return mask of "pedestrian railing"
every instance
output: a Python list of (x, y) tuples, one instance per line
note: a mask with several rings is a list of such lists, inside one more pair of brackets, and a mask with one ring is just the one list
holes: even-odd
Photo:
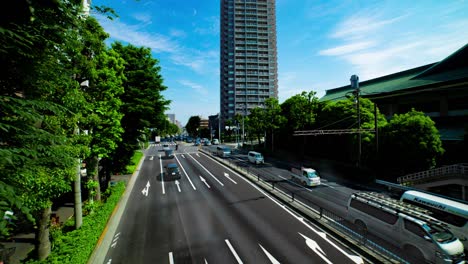
[(398, 183), (405, 185), (412, 185), (416, 183), (428, 182), (436, 180), (446, 179), (453, 178), (459, 178), (468, 179), (468, 164), (464, 163), (460, 164), (456, 164), (433, 169), (407, 175), (397, 178)]

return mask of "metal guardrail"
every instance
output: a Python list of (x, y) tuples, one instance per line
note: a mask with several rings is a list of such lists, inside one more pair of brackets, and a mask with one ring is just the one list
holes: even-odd
[(314, 215), (313, 219), (318, 221), (327, 228), (332, 230), (336, 234), (338, 234), (352, 244), (367, 249), (367, 253), (371, 252), (381, 257), (372, 256), (379, 262), (388, 263), (409, 263), (401, 257), (397, 253), (390, 250), (369, 238), (367, 233), (360, 233), (358, 228), (352, 223), (312, 201), (307, 197), (301, 194), (301, 190), (297, 191), (287, 191), (281, 186), (286, 184), (298, 185), (290, 180), (279, 179), (275, 176), (269, 175), (266, 173), (256, 173), (248, 166), (244, 167), (229, 159), (223, 159), (216, 156), (215, 152), (211, 152), (204, 150), (202, 152), (209, 155), (213, 158), (228, 166), (236, 171), (240, 172), (249, 177), (250, 179), (265, 185), (270, 193), (274, 192), (281, 193), (283, 196), (288, 197), (288, 201), (283, 201), (288, 203), (295, 202), (303, 205), (302, 207), (308, 209), (307, 215)]
[(403, 184), (409, 184), (425, 180), (429, 180), (433, 178), (438, 178), (438, 179), (442, 176), (448, 176), (452, 175), (453, 176), (457, 175), (458, 177), (462, 177), (468, 179), (468, 164), (464, 163), (460, 164), (456, 164), (420, 172), (407, 175), (397, 178), (398, 183)]

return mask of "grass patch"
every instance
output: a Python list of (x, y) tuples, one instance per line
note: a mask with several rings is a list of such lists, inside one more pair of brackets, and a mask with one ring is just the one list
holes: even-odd
[(94, 213), (83, 217), (83, 223), (80, 229), (74, 230), (70, 227), (74, 225), (74, 220), (72, 219), (66, 222), (64, 227), (51, 228), (51, 233), (52, 249), (51, 253), (47, 259), (43, 261), (34, 260), (26, 262), (29, 263), (39, 264), (48, 263), (72, 263), (74, 264), (87, 263), (96, 245), (101, 234), (106, 226), (110, 216), (121, 197), (125, 189), (125, 185), (124, 182), (118, 182), (117, 184), (109, 188), (103, 195), (105, 202), (98, 205)]
[(143, 156), (144, 154), (140, 151), (135, 151), (134, 155), (132, 157), (130, 164), (126, 166), (126, 170), (124, 174), (133, 174), (134, 170), (135, 171), (138, 164), (140, 160)]

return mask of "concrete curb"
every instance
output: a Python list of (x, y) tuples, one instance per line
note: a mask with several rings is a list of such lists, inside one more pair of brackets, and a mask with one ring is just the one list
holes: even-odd
[(121, 218), (126, 207), (127, 202), (132, 191), (134, 184), (136, 180), (139, 175), (140, 169), (145, 159), (146, 155), (146, 151), (144, 151), (143, 156), (140, 160), (138, 165), (136, 169), (132, 175), (123, 195), (113, 212), (105, 228), (98, 241), (96, 246), (93, 251), (87, 263), (90, 264), (100, 264), (104, 263), (106, 255), (111, 244), (114, 235), (119, 223), (120, 218)]

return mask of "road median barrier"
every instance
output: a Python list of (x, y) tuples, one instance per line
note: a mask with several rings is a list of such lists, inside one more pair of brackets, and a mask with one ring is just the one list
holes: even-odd
[(295, 192), (286, 192), (277, 187), (286, 180), (264, 179), (260, 173), (254, 173), (247, 167), (238, 166), (229, 160), (216, 156), (214, 152), (209, 151), (204, 148), (199, 151), (214, 160), (222, 164), (246, 179), (271, 195), (281, 204), (288, 207), (293, 212), (300, 216), (305, 220), (313, 223), (328, 232), (325, 233), (331, 234), (334, 239), (346, 248), (351, 248), (368, 260), (372, 262), (387, 263), (408, 263), (397, 255), (367, 238), (365, 234), (361, 234), (357, 231), (351, 228), (352, 224), (346, 223), (343, 218), (328, 210), (308, 200), (308, 205), (301, 201), (305, 199)]

